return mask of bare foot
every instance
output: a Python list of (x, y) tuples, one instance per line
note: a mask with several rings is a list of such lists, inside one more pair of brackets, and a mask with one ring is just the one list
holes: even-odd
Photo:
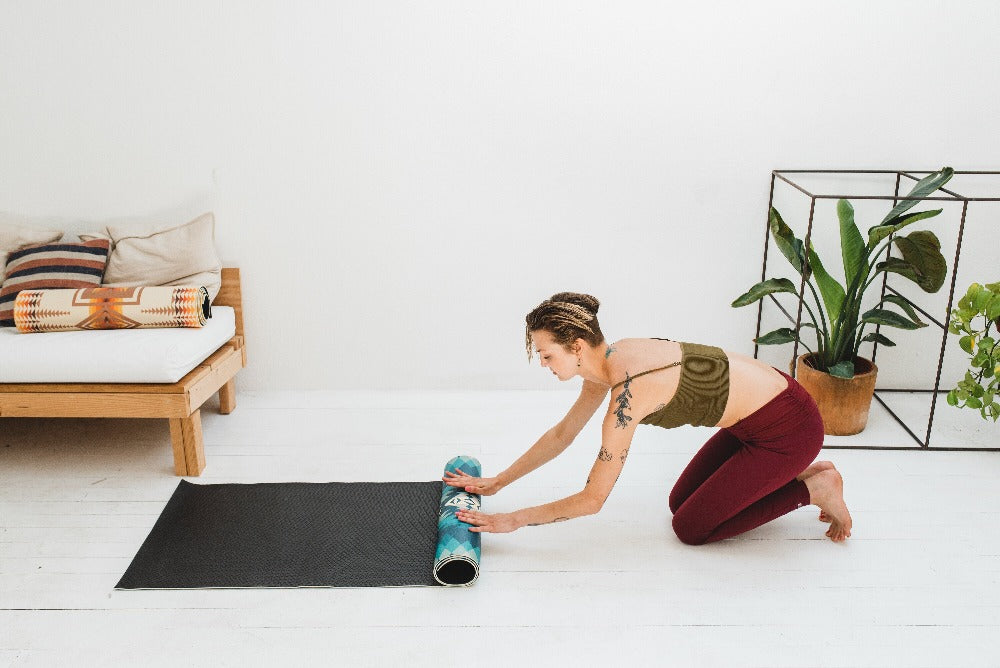
[(810, 502), (820, 507), (821, 511), (821, 519), (827, 518), (823, 521), (829, 521), (831, 526), (825, 534), (835, 542), (842, 542), (851, 535), (852, 519), (843, 498), (843, 481), (841, 476), (835, 468), (829, 468), (809, 477), (804, 480), (810, 494)]
[[(816, 461), (808, 467), (800, 474), (796, 478), (796, 480), (804, 481), (804, 480), (813, 476), (822, 471), (833, 469), (835, 468), (833, 463), (829, 461)], [(819, 520), (826, 523), (830, 523), (831, 519), (822, 509), (819, 515)]]

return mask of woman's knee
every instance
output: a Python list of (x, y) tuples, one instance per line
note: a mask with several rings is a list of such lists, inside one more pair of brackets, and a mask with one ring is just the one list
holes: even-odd
[(672, 527), (679, 540), (684, 544), (697, 546), (705, 544), (711, 531), (706, 531), (687, 518), (686, 514), (674, 514), (672, 521)]
[(668, 499), (668, 505), (672, 514), (676, 515), (684, 500), (685, 500), (675, 487), (670, 493)]

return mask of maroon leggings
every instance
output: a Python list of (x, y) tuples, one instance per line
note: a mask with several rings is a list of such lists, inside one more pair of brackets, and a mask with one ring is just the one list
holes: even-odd
[(794, 479), (817, 457), (823, 442), (823, 424), (814, 400), (794, 379), (782, 373), (788, 380), (788, 387), (760, 409), (728, 428), (720, 429), (699, 451), (681, 474), (669, 497), (673, 529), (683, 543), (697, 545), (721, 540), (746, 532), (809, 503), (809, 494), (805, 483)]

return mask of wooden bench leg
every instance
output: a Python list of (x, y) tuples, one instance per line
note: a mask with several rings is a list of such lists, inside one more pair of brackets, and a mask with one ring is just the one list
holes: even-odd
[(180, 476), (199, 476), (205, 468), (206, 464), (202, 434), (202, 426), (200, 416), (200, 410), (196, 410), (188, 418), (170, 418), (169, 420), (175, 467), (175, 475)]
[(236, 406), (235, 383), (235, 379), (231, 379), (219, 389), (220, 413), (226, 415), (232, 413)]

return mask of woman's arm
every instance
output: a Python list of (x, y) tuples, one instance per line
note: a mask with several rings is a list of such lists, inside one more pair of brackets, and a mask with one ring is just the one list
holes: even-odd
[(590, 381), (584, 381), (579, 397), (563, 419), (543, 434), (533, 446), (505, 470), (493, 478), (477, 478), (458, 473), (447, 472), (441, 480), (452, 486), (461, 487), (470, 492), (488, 495), (494, 494), (504, 487), (541, 466), (560, 454), (569, 446), (594, 414), (608, 392), (608, 389)]
[(525, 526), (534, 526), (562, 521), (599, 512), (615, 484), (627, 458), (628, 452), (635, 429), (634, 425), (619, 427), (617, 416), (609, 411), (604, 421), (602, 433), (602, 446), (583, 490), (568, 497), (546, 504), (508, 513), (488, 514), (475, 511), (459, 511), (457, 515), (459, 519), (475, 526), (469, 530), (476, 532), (509, 532)]
[(523, 455), (497, 476), (505, 486), (533, 471), (562, 453), (574, 440), (599, 407), (607, 394), (608, 389), (590, 381), (584, 381), (579, 397), (563, 419), (556, 425), (550, 429)]

